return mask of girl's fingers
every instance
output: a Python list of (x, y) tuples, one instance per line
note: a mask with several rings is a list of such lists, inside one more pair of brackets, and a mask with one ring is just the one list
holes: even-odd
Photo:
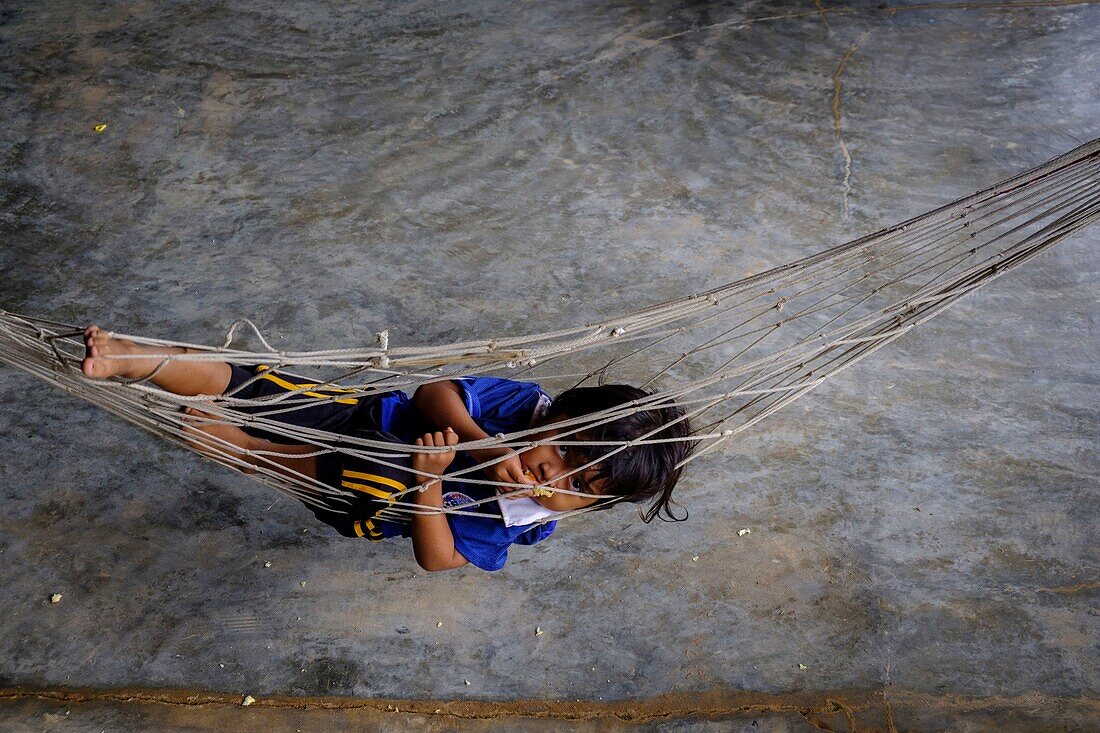
[(213, 414), (205, 412), (193, 407), (182, 407), (181, 411), (188, 416), (204, 418), (211, 420), (222, 420), (223, 418)]
[[(535, 483), (532, 479), (523, 474), (521, 469), (518, 471), (513, 469), (506, 472), (504, 479), (510, 483), (528, 485)], [(531, 495), (528, 489), (513, 486), (511, 487), (502, 487), (501, 491), (506, 491), (509, 498), (520, 498)]]
[(448, 426), (446, 436), (446, 446), (452, 446), (457, 445), (459, 441), (459, 435), (452, 430)]
[[(533, 482), (522, 473), (522, 469), (517, 469), (513, 466), (509, 466), (499, 474), (499, 480), (513, 484), (529, 485)], [(505, 498), (510, 500), (529, 497), (531, 494), (530, 490), (519, 486), (503, 486), (498, 488), (498, 492)]]
[(415, 441), (415, 445), (420, 446), (424, 446), (424, 439), (418, 437)]

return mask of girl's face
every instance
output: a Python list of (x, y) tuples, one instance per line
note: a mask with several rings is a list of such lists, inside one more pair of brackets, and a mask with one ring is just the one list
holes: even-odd
[[(540, 484), (554, 489), (555, 493), (550, 496), (533, 496), (536, 502), (548, 509), (555, 511), (570, 511), (590, 506), (599, 500), (604, 480), (595, 478), (597, 466), (592, 466), (580, 472), (567, 476), (573, 469), (587, 462), (574, 457), (570, 452), (571, 446), (539, 445), (520, 454), (519, 458), (525, 470)], [(552, 439), (561, 432), (551, 429), (533, 436), (537, 440)], [(578, 496), (573, 494), (557, 493), (565, 490), (581, 492), (590, 496)], [(564, 440), (582, 440), (579, 434), (565, 436)]]

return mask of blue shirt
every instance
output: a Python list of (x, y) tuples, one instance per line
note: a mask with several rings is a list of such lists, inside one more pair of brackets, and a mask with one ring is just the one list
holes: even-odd
[[(492, 571), (501, 569), (507, 560), (509, 547), (514, 544), (532, 545), (548, 537), (556, 529), (556, 522), (508, 527), (500, 515), (499, 505), (495, 500), (469, 508), (473, 512), (494, 515), (485, 517), (460, 514), (446, 514), (456, 549), (472, 564), (482, 569)], [(468, 377), (455, 380), (461, 391), (466, 409), (477, 424), (490, 435), (513, 432), (529, 428), (536, 409), (543, 402), (549, 403), (549, 397), (537, 384), (494, 377)], [(397, 436), (404, 442), (412, 443), (425, 432), (422, 420), (406, 394), (396, 391), (382, 400), (381, 429)], [(445, 507), (451, 508), (496, 495), (495, 487), (445, 480), (442, 488)], [(409, 525), (385, 521), (377, 523), (385, 536), (408, 536)], [(449, 469), (453, 471), (474, 465), (474, 461), (465, 454), (459, 454)]]

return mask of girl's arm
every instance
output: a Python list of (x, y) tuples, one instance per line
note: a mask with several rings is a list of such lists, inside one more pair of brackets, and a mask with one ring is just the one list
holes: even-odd
[[(439, 571), (457, 568), (467, 564), (467, 559), (455, 549), (453, 535), (445, 516), (441, 514), (413, 514), (411, 531), (415, 558), (421, 567), (429, 571)], [(436, 481), (434, 485), (422, 492), (417, 492), (415, 500), (419, 506), (442, 508), (441, 482)]]
[[(412, 403), (433, 429), (451, 428), (462, 441), (481, 440), (490, 437), (472, 418), (466, 408), (460, 387), (452, 381), (442, 381), (425, 384), (418, 387), (413, 396)], [(470, 456), (480, 462), (500, 454), (492, 450), (487, 451), (469, 451)]]
[[(452, 381), (442, 381), (421, 385), (414, 394), (412, 401), (414, 406), (433, 428), (448, 428), (453, 430), (462, 441), (481, 440), (490, 437), (472, 418), (466, 408), (460, 387)], [(536, 480), (524, 474), (524, 469), (518, 455), (482, 468), (489, 479), (505, 483), (536, 484)], [(466, 451), (477, 463), (483, 463), (506, 455), (512, 451), (508, 448), (490, 448)], [(503, 490), (514, 493), (518, 489), (512, 488)]]
[[(251, 436), (238, 427), (221, 422), (216, 416), (188, 407), (183, 412), (190, 418), (199, 418), (185, 421), (190, 429), (187, 439), (197, 451), (216, 459), (233, 458), (246, 464), (275, 471), (291, 478), (317, 478), (317, 465), (316, 456), (301, 457), (297, 454), (316, 453), (317, 446), (281, 444)], [(265, 456), (251, 455), (248, 451), (266, 451), (278, 454)], [(233, 466), (245, 473), (255, 473), (255, 470), (237, 465)]]
[[(437, 571), (453, 569), (467, 564), (467, 559), (455, 549), (453, 535), (445, 516), (441, 513), (413, 514), (411, 530), (415, 557), (421, 567), (429, 571)], [(418, 481), (428, 484), (427, 488), (415, 494), (415, 503), (427, 508), (443, 508), (442, 481), (428, 474), (440, 474), (453, 460), (454, 452), (445, 453), (413, 453), (412, 466)], [(415, 442), (419, 446), (453, 446), (459, 442), (458, 434), (448, 427), (446, 432), (427, 433)]]

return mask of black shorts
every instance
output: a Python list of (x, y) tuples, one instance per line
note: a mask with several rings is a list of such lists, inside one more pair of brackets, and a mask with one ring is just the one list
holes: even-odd
[[(405, 534), (409, 526), (378, 520), (375, 515), (393, 503), (396, 494), (401, 501), (412, 501), (411, 496), (402, 494), (417, 483), (411, 468), (411, 456), (399, 453), (376, 457), (366, 457), (335, 453), (317, 456), (317, 479), (323, 483), (340, 491), (339, 497), (318, 496), (325, 506), (317, 506), (303, 501), (319, 520), (333, 527), (343, 536), (365, 538), (377, 541), (395, 534)], [(357, 430), (353, 434), (357, 437), (401, 444), (397, 437), (385, 432)], [(376, 448), (371, 448), (371, 453), (380, 453)]]
[[(353, 390), (335, 389), (307, 389), (317, 384), (272, 370), (266, 366), (244, 367), (231, 364), (232, 374), (223, 397), (253, 400), (254, 404), (230, 404), (231, 409), (286, 424), (337, 433), (347, 433), (354, 429), (381, 430), (381, 401), (386, 393), (350, 397), (344, 396)], [(277, 442), (299, 444), (303, 442), (256, 427), (247, 426), (244, 430), (252, 435)], [(304, 389), (300, 392), (287, 397), (285, 393)]]
[[(415, 475), (411, 470), (411, 456), (400, 453), (401, 439), (381, 429), (381, 401), (385, 394), (345, 397), (350, 390), (334, 389), (308, 389), (317, 385), (299, 378), (277, 372), (264, 366), (248, 367), (232, 365), (232, 375), (224, 397), (257, 400), (255, 404), (229, 404), (230, 409), (289, 425), (320, 430), (335, 434), (328, 442), (339, 447), (339, 435), (394, 443), (396, 453), (370, 458), (338, 452), (317, 456), (317, 480), (340, 491), (339, 497), (315, 495), (325, 506), (303, 502), (321, 521), (333, 527), (342, 535), (380, 540), (385, 536), (382, 523), (373, 518), (393, 502), (393, 495), (415, 485)], [(285, 444), (303, 444), (307, 442), (247, 425), (244, 430), (253, 436)], [(307, 388), (283, 400), (257, 398), (274, 397)], [(384, 451), (359, 448), (376, 454)]]

